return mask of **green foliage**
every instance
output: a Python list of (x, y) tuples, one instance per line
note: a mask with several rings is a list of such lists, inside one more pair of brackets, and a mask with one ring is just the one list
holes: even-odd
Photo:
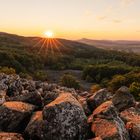
[(140, 101), (140, 83), (134, 82), (130, 85), (130, 87), (129, 88), (131, 93), (132, 93), (136, 100)]
[(121, 75), (117, 75), (113, 77), (113, 78), (109, 83), (109, 85), (112, 90), (116, 90), (122, 86), (124, 86), (126, 84), (126, 80), (125, 76)]
[(101, 65), (91, 65), (87, 67), (86, 67), (83, 72), (83, 79), (86, 79), (88, 75), (88, 78), (89, 76), (91, 80), (92, 78), (92, 82), (100, 83), (102, 80), (106, 78), (107, 79), (111, 79), (112, 77), (113, 76), (119, 74), (124, 74), (129, 72), (130, 71), (132, 70), (128, 67), (117, 66)]
[(98, 84), (94, 84), (96, 85), (91, 86), (90, 92), (93, 93), (101, 89), (101, 86)]
[(47, 79), (47, 73), (45, 71), (39, 70), (34, 73), (34, 78), (37, 80), (46, 81)]
[(80, 88), (80, 84), (79, 83), (74, 76), (73, 76), (69, 74), (66, 74), (62, 76), (60, 80), (61, 85), (64, 86), (68, 87), (69, 88), (79, 89)]
[(31, 80), (33, 79), (32, 76), (27, 73), (21, 73), (23, 72), (19, 73), (19, 75), (22, 79), (23, 78)]
[(15, 69), (6, 67), (0, 67), (0, 73), (11, 74), (16, 74), (16, 73)]

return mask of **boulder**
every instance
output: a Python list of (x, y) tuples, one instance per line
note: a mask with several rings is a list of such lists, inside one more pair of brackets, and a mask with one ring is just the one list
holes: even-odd
[(41, 96), (37, 90), (35, 91), (22, 93), (22, 94), (17, 96), (8, 98), (8, 101), (19, 101), (32, 104), (38, 106), (42, 106), (42, 100)]
[(97, 107), (103, 103), (104, 102), (111, 99), (112, 97), (112, 93), (111, 93), (106, 89), (102, 89), (96, 92), (90, 97), (87, 99), (87, 102), (92, 112), (96, 107)]
[(70, 140), (75, 140), (73, 139), (81, 140), (85, 140), (87, 136), (88, 132), (88, 129), (87, 118), (84, 112), (82, 107), (75, 97), (74, 97), (69, 93), (61, 93), (58, 98), (49, 104), (44, 107), (43, 112), (43, 119), (47, 121), (47, 129), (45, 133), (46, 140), (63, 140), (61, 139)]
[(126, 128), (127, 128), (130, 134), (131, 138), (131, 139), (138, 140), (140, 139), (140, 114), (139, 110), (138, 110), (135, 108), (131, 107), (131, 108), (125, 110), (120, 113), (120, 115), (122, 119), (126, 124)]
[(78, 100), (80, 104), (81, 104), (83, 108), (85, 113), (87, 116), (91, 114), (91, 112), (88, 106), (86, 98), (82, 97), (83, 96), (78, 96)]
[(113, 119), (118, 117), (118, 114), (116, 108), (113, 106), (112, 101), (107, 101), (105, 102), (98, 107), (94, 110), (92, 115), (94, 119), (95, 118), (110, 119)]
[[(125, 140), (129, 140), (129, 135), (125, 127), (125, 125), (123, 121), (120, 118), (118, 114), (117, 110), (114, 106), (111, 101), (106, 101), (94, 110), (92, 116), (93, 117), (92, 124), (92, 132), (96, 134), (95, 135), (96, 137), (100, 137), (104, 140), (109, 139), (113, 140), (118, 138), (119, 139)], [(90, 117), (88, 121), (92, 122)]]
[(58, 92), (54, 92), (46, 91), (45, 95), (46, 94), (44, 97), (43, 101), (43, 105), (46, 105), (50, 103), (56, 99), (59, 95), (59, 93)]
[(129, 89), (126, 87), (121, 87), (121, 88), (117, 90), (117, 91), (113, 97), (112, 101), (115, 107), (120, 111), (121, 111), (130, 107), (131, 107), (135, 105), (135, 101), (134, 97), (130, 94)]
[(0, 140), (24, 140), (21, 134), (16, 133), (12, 133), (0, 132)]
[(6, 100), (6, 91), (2, 90), (0, 90), (0, 105), (2, 105)]
[(92, 126), (92, 130), (95, 134), (96, 137), (99, 137), (104, 140), (129, 140), (129, 136), (127, 132), (122, 124), (117, 122), (118, 121), (112, 120), (100, 119), (96, 119), (93, 124)]
[(45, 130), (48, 130), (46, 129), (47, 125), (47, 121), (43, 120), (42, 113), (42, 111), (38, 111), (36, 112), (35, 112), (31, 118), (31, 119), (25, 130), (24, 135), (25, 133), (25, 137), (26, 139), (37, 140), (45, 140), (45, 133), (49, 133)]
[(23, 131), (29, 120), (32, 113), (35, 108), (35, 106), (25, 103), (21, 102), (6, 102), (1, 106), (0, 107), (0, 131), (13, 132), (19, 132)]

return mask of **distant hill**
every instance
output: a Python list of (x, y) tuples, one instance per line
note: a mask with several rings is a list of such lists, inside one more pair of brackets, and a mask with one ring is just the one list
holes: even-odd
[(95, 40), (83, 38), (83, 39), (78, 40), (78, 42), (85, 43), (89, 45), (93, 45), (99, 48), (107, 49), (112, 50), (122, 51), (129, 52), (140, 53), (140, 41), (135, 41), (119, 40), (113, 41), (115, 40)]
[[(96, 45), (90, 45), (83, 43), (78, 42), (64, 39), (49, 39), (38, 37), (27, 37), (11, 34), (0, 32), (0, 66), (6, 66), (10, 67), (15, 68), (18, 73), (21, 72), (28, 72), (32, 74), (38, 70), (53, 69), (58, 70), (71, 69), (82, 70), (85, 66), (89, 65), (98, 64), (103, 64), (110, 63), (114, 64), (115, 62), (121, 64), (123, 63), (132, 66), (140, 66), (140, 56), (132, 53), (131, 54), (120, 52), (109, 50), (105, 50), (100, 48)], [(102, 45), (106, 45), (107, 41), (102, 41)], [(108, 41), (108, 45), (111, 42), (109, 41)]]

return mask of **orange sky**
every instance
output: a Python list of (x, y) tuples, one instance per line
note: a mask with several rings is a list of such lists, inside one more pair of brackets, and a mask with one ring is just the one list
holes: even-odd
[(111, 39), (118, 40), (116, 39), (134, 40), (140, 40), (140, 19), (139, 15), (140, 11), (140, 0), (25, 0), (21, 1), (17, 0), (1, 0), (0, 9), (0, 20), (1, 18), (0, 27), (0, 31), (12, 33), (21, 35), (30, 36), (43, 36), (44, 32), (48, 30), (52, 30), (56, 37), (72, 39), (88, 38), (95, 39)]

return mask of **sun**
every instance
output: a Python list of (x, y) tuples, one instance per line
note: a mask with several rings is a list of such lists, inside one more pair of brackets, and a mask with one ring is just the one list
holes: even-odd
[(49, 38), (53, 38), (54, 36), (54, 35), (53, 31), (49, 30), (50, 31), (47, 31), (44, 33), (45, 37)]

